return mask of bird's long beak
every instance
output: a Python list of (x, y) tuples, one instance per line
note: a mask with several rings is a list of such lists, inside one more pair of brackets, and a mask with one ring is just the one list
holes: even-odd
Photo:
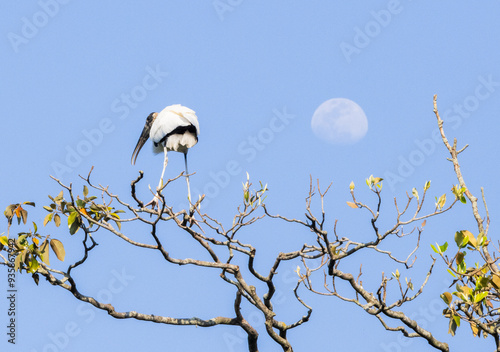
[(139, 139), (133, 152), (131, 160), (132, 165), (134, 165), (138, 156), (139, 152), (146, 142), (148, 140), (152, 124), (153, 124), (154, 120), (158, 114), (156, 113), (151, 113), (148, 117)]

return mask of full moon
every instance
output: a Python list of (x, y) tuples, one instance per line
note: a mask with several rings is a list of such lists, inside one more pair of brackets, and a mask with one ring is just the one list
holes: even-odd
[(315, 135), (325, 141), (334, 144), (353, 144), (357, 142), (365, 136), (368, 130), (368, 121), (364, 112), (360, 106), (351, 100), (343, 98), (333, 98), (322, 103), (316, 110), (313, 115), (311, 122), (311, 127)]

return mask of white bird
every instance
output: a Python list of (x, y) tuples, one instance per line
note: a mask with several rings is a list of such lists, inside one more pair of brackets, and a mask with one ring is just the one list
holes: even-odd
[[(194, 111), (179, 104), (166, 106), (160, 113), (154, 112), (148, 116), (143, 130), (132, 155), (131, 162), (133, 166), (141, 149), (149, 137), (153, 143), (153, 151), (156, 153), (164, 152), (164, 164), (158, 188), (159, 190), (163, 185), (163, 177), (168, 161), (167, 151), (173, 151), (180, 152), (184, 154), (186, 172), (186, 179), (188, 190), (188, 199), (191, 204), (190, 189), (187, 162), (187, 154), (189, 149), (197, 144), (200, 131), (198, 120)], [(158, 192), (150, 203), (146, 204), (155, 207), (159, 201)]]

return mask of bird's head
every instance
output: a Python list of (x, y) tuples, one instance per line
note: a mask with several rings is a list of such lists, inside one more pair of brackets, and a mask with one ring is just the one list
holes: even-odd
[(146, 122), (138, 141), (132, 155), (131, 162), (133, 166), (141, 149), (146, 142), (149, 137), (151, 127), (158, 114), (157, 112), (153, 112), (147, 117)]

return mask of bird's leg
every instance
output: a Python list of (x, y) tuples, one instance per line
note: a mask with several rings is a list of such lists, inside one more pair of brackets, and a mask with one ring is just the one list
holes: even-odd
[(187, 153), (188, 152), (184, 153), (185, 163), (186, 175), (186, 179), (188, 191), (188, 199), (191, 209), (191, 201), (190, 186), (188, 173), (187, 158)]
[(159, 194), (160, 190), (163, 186), (163, 179), (166, 167), (168, 163), (167, 147), (165, 145), (164, 148), (164, 163), (162, 172), (160, 180), (157, 189), (157, 191), (153, 199), (145, 205), (146, 207), (150, 205), (151, 205), (154, 210), (157, 206), (159, 209), (160, 198)]
[(190, 225), (189, 227), (191, 227), (194, 223), (198, 224), (196, 225), (201, 228), (197, 221), (196, 221), (194, 217), (195, 209), (192, 203), (191, 202), (191, 195), (190, 190), (189, 175), (187, 163), (187, 150), (185, 154), (184, 152), (185, 161), (186, 177), (187, 186), (188, 190), (188, 199), (190, 206), (190, 208), (189, 217), (186, 213), (185, 217), (185, 221), (189, 221)]
[(167, 147), (165, 145), (164, 147), (164, 163), (162, 172), (158, 187), (160, 189), (162, 186), (163, 188), (163, 179), (166, 167), (168, 163)]

